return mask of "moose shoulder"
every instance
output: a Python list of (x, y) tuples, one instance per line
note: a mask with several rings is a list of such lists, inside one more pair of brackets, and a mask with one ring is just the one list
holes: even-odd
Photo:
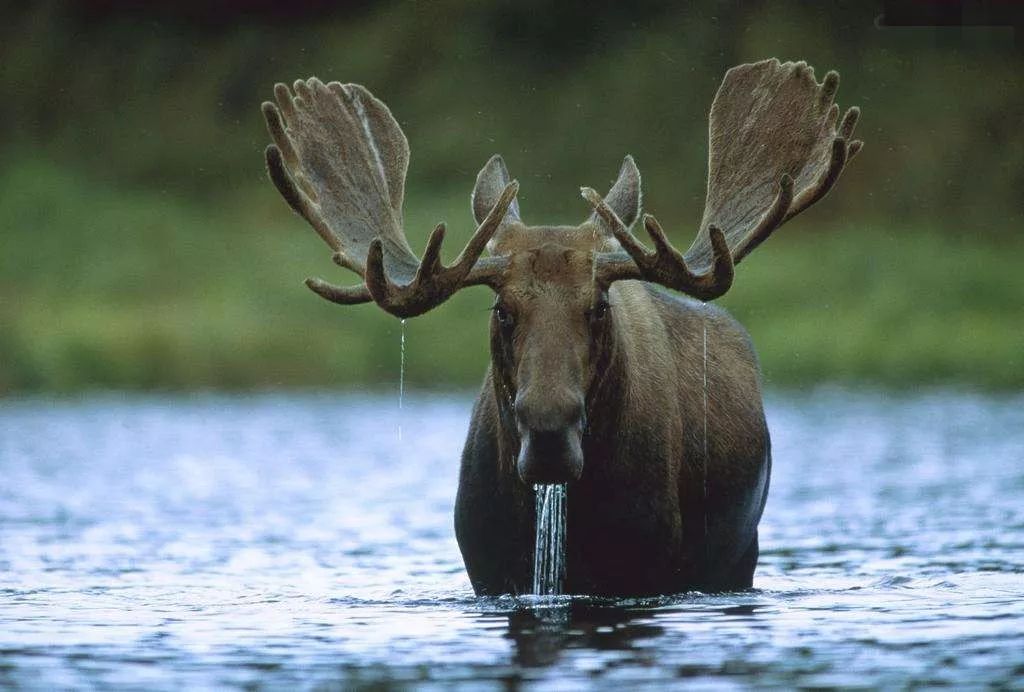
[(521, 593), (530, 590), (534, 532), (534, 483), (569, 483), (566, 588), (573, 593), (632, 595), (750, 587), (758, 556), (757, 528), (768, 492), (771, 458), (755, 353), (745, 330), (723, 311), (705, 303), (730, 289), (736, 266), (780, 225), (824, 197), (862, 143), (850, 140), (859, 112), (850, 108), (840, 122), (834, 99), (839, 77), (831, 71), (820, 85), (807, 65), (769, 60), (729, 70), (711, 108), (707, 204), (696, 238), (685, 254), (674, 249), (654, 217), (642, 218), (654, 250), (648, 250), (629, 230), (640, 214), (640, 174), (629, 156), (607, 196), (583, 188), (593, 213), (579, 226), (527, 226), (514, 199), (518, 188), (500, 157), (493, 157), (478, 175), (471, 202), (478, 230), (450, 267), (439, 261), (444, 225), (436, 227), (420, 260), (411, 252), (400, 223), (409, 145), (387, 107), (361, 87), (309, 80), (275, 87), (277, 104), (263, 104), (273, 142), (267, 150), (268, 169), (279, 191), (333, 249), (335, 262), (361, 275), (363, 284), (346, 288), (309, 278), (307, 286), (341, 305), (371, 301), (402, 318), (424, 313), (467, 285), (486, 284), (497, 294), (490, 325), (491, 364), (475, 406), (462, 460), (455, 519), (456, 534), (473, 587), (478, 594)]

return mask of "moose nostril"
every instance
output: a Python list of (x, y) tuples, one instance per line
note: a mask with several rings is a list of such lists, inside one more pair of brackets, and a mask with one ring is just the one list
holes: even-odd
[(532, 432), (525, 435), (516, 464), (519, 476), (527, 484), (565, 483), (580, 478), (584, 462), (580, 437), (576, 434), (563, 430), (547, 432)]

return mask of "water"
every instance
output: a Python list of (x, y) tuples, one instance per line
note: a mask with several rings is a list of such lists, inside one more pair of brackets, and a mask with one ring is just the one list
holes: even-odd
[(404, 318), (400, 320), (400, 360), (399, 379), (398, 402), (398, 418), (397, 433), (398, 441), (402, 442), (402, 421), (405, 393), (406, 342), (406, 321)]
[(565, 576), (566, 500), (566, 484), (561, 484), (534, 485), (536, 508), (536, 520), (533, 589), (534, 595), (562, 595)]
[(710, 452), (708, 434), (708, 357), (707, 312), (708, 308), (706, 303), (702, 303), (702, 376), (703, 420), (702, 432), (703, 442), (702, 477), (703, 484), (702, 491), (705, 509), (703, 519), (704, 524), (703, 529), (705, 539), (704, 560), (705, 564), (709, 563), (708, 550), (708, 518), (706, 509), (708, 505), (708, 461), (710, 457)]
[(864, 687), (1022, 685), (1024, 670), (1024, 397), (989, 397), (951, 392), (898, 397), (876, 392), (820, 391), (809, 395), (771, 396), (766, 404), (776, 452), (772, 488), (761, 530), (762, 556), (753, 591), (712, 596), (690, 593), (655, 599), (604, 601), (566, 596), (474, 598), (453, 537), (452, 512), (459, 458), (471, 399), (406, 394), (405, 443), (394, 435), (394, 397), (299, 396), (139, 398), (112, 395), (63, 401), (0, 401), (0, 688), (235, 688), (260, 684), (272, 688), (477, 681), (485, 689), (526, 682), (537, 688), (688, 683), (698, 687), (846, 685)]

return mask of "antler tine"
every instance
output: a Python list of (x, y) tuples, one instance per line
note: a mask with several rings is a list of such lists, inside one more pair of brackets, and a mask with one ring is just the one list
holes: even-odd
[(784, 174), (779, 183), (779, 190), (771, 207), (763, 216), (756, 227), (739, 243), (733, 254), (734, 264), (738, 264), (751, 252), (769, 237), (771, 233), (785, 222), (793, 200), (794, 181), (790, 175)]
[[(286, 167), (282, 150), (278, 144), (270, 144), (265, 151), (265, 156), (268, 172), (276, 188), (292, 209), (304, 218), (330, 247), (337, 252), (341, 250), (341, 242), (329, 227), (313, 201), (297, 187)], [(280, 128), (280, 116), (274, 104), (267, 102), (264, 105), (264, 113), (267, 117), (268, 127), (276, 141), (275, 128)], [(288, 141), (282, 130), (278, 130), (283, 141)]]
[(645, 228), (658, 248), (654, 255), (654, 266), (645, 272), (650, 278), (645, 279), (685, 293), (704, 301), (712, 300), (725, 294), (731, 287), (734, 277), (734, 268), (736, 261), (727, 244), (724, 233), (717, 226), (710, 226), (708, 232), (713, 252), (713, 261), (710, 269), (702, 274), (693, 273), (687, 265), (684, 257), (680, 252), (670, 245), (664, 231), (655, 217), (645, 213), (644, 220)]
[(329, 283), (317, 277), (310, 277), (305, 280), (305, 285), (311, 290), (325, 299), (338, 304), (347, 305), (361, 304), (372, 301), (372, 297), (365, 285), (346, 287), (340, 287)]
[(410, 283), (400, 286), (390, 280), (385, 272), (383, 246), (379, 237), (371, 243), (367, 257), (365, 280), (369, 293), (382, 309), (401, 318), (413, 317), (423, 313), (442, 303), (463, 286), (495, 282), (499, 273), (505, 266), (504, 262), (480, 263), (480, 256), (498, 228), (518, 192), (518, 181), (512, 181), (504, 189), (501, 195), (454, 263), (446, 268), (440, 260), (441, 247), (445, 233), (445, 224), (439, 224), (432, 232), (414, 278)]
[(817, 182), (801, 192), (794, 201), (783, 221), (787, 221), (811, 206), (823, 197), (833, 187), (846, 163), (847, 155), (847, 142), (841, 137), (836, 137), (832, 143), (830, 160), (828, 166)]
[(519, 182), (513, 179), (503, 190), (497, 201), (478, 228), (451, 268), (458, 271), (462, 278), (471, 270), (500, 226), (508, 210), (518, 196)]
[(416, 280), (425, 280), (425, 277), (436, 273), (443, 268), (443, 264), (441, 260), (441, 249), (446, 232), (446, 225), (443, 223), (439, 223), (435, 227), (428, 239), (416, 276)]
[[(272, 103), (268, 101), (262, 104), (261, 109), (267, 125), (268, 130), (274, 142), (280, 150), (287, 165), (291, 169), (296, 169), (298, 165), (298, 157), (292, 142), (287, 136), (282, 116), (279, 108)], [(278, 98), (291, 106), (290, 96)], [(282, 87), (285, 85), (277, 85)]]
[(295, 119), (295, 112), (291, 94), (286, 84), (277, 82), (274, 86), (274, 93), (277, 104), (283, 114), (284, 118), (288, 123)]
[(828, 193), (838, 180), (847, 162), (862, 148), (863, 142), (859, 140), (849, 142), (859, 118), (860, 109), (854, 105), (846, 111), (838, 128), (838, 133), (832, 144), (831, 154), (828, 167), (816, 183), (802, 192), (794, 201), (793, 205), (783, 220), (787, 221), (817, 202)]
[(724, 294), (731, 286), (734, 274), (734, 260), (721, 230), (713, 226), (708, 229), (714, 255), (712, 267), (705, 274), (695, 274), (688, 267), (681, 253), (672, 246), (658, 221), (648, 213), (644, 215), (644, 226), (654, 245), (654, 251), (648, 251), (642, 243), (633, 236), (603, 198), (593, 188), (583, 187), (580, 192), (607, 225), (633, 262), (625, 262), (619, 253), (600, 253), (595, 259), (603, 283), (624, 279), (636, 279), (653, 282), (688, 294), (703, 300), (711, 300)]
[[(825, 76), (822, 83), (819, 98), (820, 102), (826, 106), (834, 105), (834, 99), (838, 90), (840, 81), (838, 72), (834, 70), (830, 70)], [(813, 68), (810, 68), (810, 73), (813, 74)]]
[(844, 116), (842, 123), (839, 128), (840, 136), (849, 142), (847, 150), (847, 163), (859, 152), (863, 145), (861, 140), (851, 140), (852, 135), (860, 116), (860, 109), (857, 107), (851, 107)]
[(278, 83), (275, 87), (275, 98), (278, 102), (277, 106), (270, 102), (264, 102), (261, 107), (270, 134), (272, 138), (282, 152), (285, 161), (292, 176), (301, 190), (315, 203), (319, 203), (319, 196), (316, 189), (304, 175), (293, 141), (288, 135), (282, 112), (287, 113), (287, 117), (291, 123), (296, 120), (295, 104), (291, 93), (285, 85)]
[(852, 135), (860, 116), (860, 108), (855, 106), (848, 109), (843, 118), (838, 131), (841, 137), (848, 141)]
[(580, 188), (581, 196), (592, 205), (595, 211), (606, 224), (622, 247), (639, 266), (647, 260), (649, 254), (645, 246), (632, 235), (615, 212), (595, 189), (586, 186)]

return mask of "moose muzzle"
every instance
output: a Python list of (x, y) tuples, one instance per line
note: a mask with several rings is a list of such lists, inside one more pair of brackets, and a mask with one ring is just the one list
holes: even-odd
[(523, 482), (529, 484), (557, 484), (576, 480), (580, 477), (583, 467), (583, 456), (582, 441), (584, 426), (584, 408), (582, 402), (569, 397), (560, 404), (554, 404), (550, 399), (538, 406), (531, 405), (529, 398), (518, 397), (515, 406), (520, 439), (520, 448), (517, 464), (518, 473)]

